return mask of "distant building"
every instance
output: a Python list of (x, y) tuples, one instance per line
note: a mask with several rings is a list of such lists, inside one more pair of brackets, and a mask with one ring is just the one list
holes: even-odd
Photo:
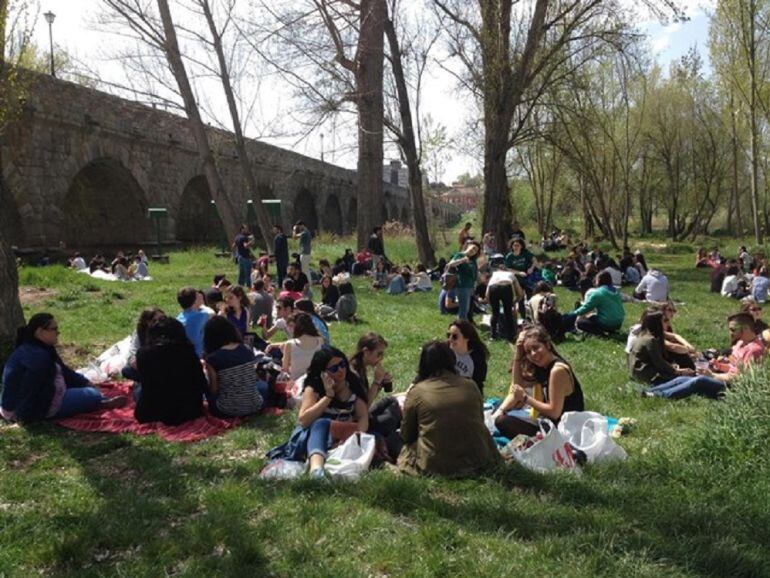
[(383, 166), (383, 180), (388, 183), (406, 188), (408, 188), (408, 170), (406, 166), (403, 166), (399, 160), (391, 160), (389, 163)]
[(453, 183), (448, 190), (442, 193), (440, 198), (444, 201), (453, 205), (465, 212), (475, 210), (483, 198), (483, 190), (478, 187), (457, 183)]

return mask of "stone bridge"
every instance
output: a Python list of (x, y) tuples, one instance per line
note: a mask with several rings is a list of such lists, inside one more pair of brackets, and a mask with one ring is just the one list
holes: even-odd
[[(155, 236), (147, 214), (148, 207), (163, 207), (169, 211), (163, 234), (167, 241), (185, 243), (216, 243), (222, 239), (222, 226), (215, 210), (197, 151), (185, 118), (83, 86), (29, 72), (29, 89), (21, 117), (1, 136), (2, 170), (12, 194), (15, 227), (10, 236), (19, 247), (42, 249), (64, 246), (71, 248), (131, 248), (149, 243)], [(300, 218), (313, 229), (343, 234), (355, 231), (357, 172), (250, 139), (247, 146), (263, 199), (280, 199), (284, 228)], [(226, 189), (246, 221), (249, 196), (231, 133), (213, 128), (208, 131)], [(383, 219), (410, 222), (408, 190), (385, 182)], [(441, 206), (433, 212), (443, 218), (457, 217), (451, 207)]]

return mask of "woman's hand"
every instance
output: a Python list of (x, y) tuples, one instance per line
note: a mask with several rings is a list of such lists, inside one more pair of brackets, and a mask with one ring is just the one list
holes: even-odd
[(387, 381), (391, 376), (384, 369), (379, 362), (374, 368), (374, 381), (381, 384), (383, 381)]
[(334, 383), (331, 377), (324, 371), (321, 376), (324, 387), (325, 395), (331, 398), (335, 397)]
[(516, 408), (520, 408), (524, 403), (526, 395), (526, 390), (518, 384), (513, 384), (513, 399)]
[(677, 369), (677, 374), (683, 376), (695, 376), (696, 374), (695, 370), (688, 368), (679, 368), (681, 369)]

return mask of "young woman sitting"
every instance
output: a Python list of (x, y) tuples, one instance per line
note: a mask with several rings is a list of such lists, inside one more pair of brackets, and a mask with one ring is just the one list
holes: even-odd
[(339, 288), (340, 294), (336, 307), (336, 315), (338, 320), (343, 322), (347, 321), (352, 322), (356, 322), (357, 300), (354, 292), (353, 285), (349, 282), (345, 282), (340, 284)]
[(386, 293), (390, 295), (397, 295), (406, 293), (408, 283), (411, 278), (410, 272), (406, 268), (402, 267), (400, 268), (396, 268), (395, 273), (390, 279)]
[(266, 405), (271, 396), (271, 392), (268, 383), (256, 379), (255, 364), (255, 357), (252, 349), (243, 344), (242, 336), (232, 324), (222, 317), (212, 317), (204, 327), (204, 347), (206, 372), (208, 376), (207, 396), (211, 413), (220, 417), (239, 417), (257, 413)]
[(60, 358), (55, 348), (58, 343), (59, 326), (55, 318), (50, 313), (39, 313), (32, 316), (27, 324), (18, 330), (14, 350), (5, 364), (2, 376), (2, 395), (0, 399), (0, 415), (6, 420), (30, 423), (49, 418), (63, 418), (107, 408), (122, 407), (128, 401), (125, 396), (106, 398), (82, 375), (69, 368)]
[(348, 364), (344, 354), (336, 348), (325, 347), (315, 353), (308, 370), (299, 411), (299, 424), (304, 430), (305, 452), (299, 452), (309, 458), (309, 472), (312, 477), (323, 477), (326, 458), (330, 446), (332, 422), (356, 422), (358, 432), (365, 432), (369, 429), (367, 399), (366, 395), (356, 375), (348, 371)]
[(330, 345), (330, 336), (328, 326), (324, 320), (317, 314), (310, 299), (303, 298), (296, 301), (295, 304), (295, 311), (307, 313), (311, 318), (312, 322), (319, 334), (323, 339), (325, 345)]
[(377, 289), (386, 288), (388, 285), (388, 273), (385, 261), (380, 259), (377, 263), (373, 272), (372, 273), (373, 280), (372, 284), (372, 288)]
[(237, 328), (241, 335), (245, 335), (250, 325), (250, 315), (251, 303), (243, 287), (236, 285), (231, 287), (225, 298), (226, 307), (221, 314)]
[(160, 319), (165, 317), (165, 313), (159, 308), (152, 307), (143, 310), (138, 319), (135, 331), (133, 335), (129, 349), (127, 363), (121, 371), (122, 375), (126, 378), (135, 382), (134, 391), (136, 396), (138, 396), (138, 389), (139, 375), (136, 364), (136, 355), (141, 347), (147, 345), (149, 328)]
[(295, 381), (307, 372), (308, 368), (315, 353), (324, 346), (324, 340), (319, 334), (310, 315), (304, 312), (295, 312), (288, 322), (294, 338), (288, 340), (283, 349), (283, 356), (282, 365), (283, 371), (289, 374), (291, 380)]
[(410, 282), (408, 285), (407, 290), (411, 292), (416, 291), (431, 291), (433, 287), (431, 280), (424, 265), (420, 264), (416, 267), (416, 272), (412, 277)]
[[(531, 436), (537, 434), (538, 428), (534, 417), (539, 414), (557, 424), (564, 412), (585, 410), (582, 388), (571, 367), (557, 352), (547, 331), (542, 326), (536, 325), (520, 333), (517, 340), (513, 363), (512, 382), (507, 396), (493, 414), (495, 425), (502, 434), (510, 439), (520, 434)], [(530, 411), (520, 411), (529, 405)]]
[(142, 386), (136, 404), (135, 417), (140, 423), (160, 421), (168, 425), (177, 425), (201, 416), (203, 412), (202, 400), (207, 388), (207, 382), (199, 359), (192, 344), (187, 337), (184, 326), (174, 318), (161, 318), (148, 330), (148, 344), (140, 349), (137, 355), (137, 366)]
[(673, 399), (678, 399), (695, 394), (716, 398), (724, 391), (725, 382), (705, 375), (697, 375), (695, 370), (670, 364), (664, 357), (664, 317), (662, 311), (648, 311), (642, 317), (640, 333), (633, 345), (628, 359), (630, 375), (633, 379), (651, 387), (645, 393), (651, 396), (658, 396)]
[(498, 465), (502, 460), (483, 419), (483, 397), (474, 382), (455, 373), (456, 358), (454, 353), (445, 342), (433, 341), (423, 346), (414, 383), (407, 391), (403, 412), (401, 430), (404, 446), (398, 458), (398, 466), (401, 471), (415, 475), (467, 476), (479, 473)]
[(447, 332), (447, 343), (456, 356), (455, 370), (458, 375), (472, 379), (482, 393), (488, 369), (487, 362), (489, 355), (489, 351), (481, 339), (473, 324), (466, 320), (456, 319), (449, 326)]
[[(376, 333), (370, 332), (359, 337), (354, 354), (349, 359), (349, 370), (357, 375), (366, 393), (369, 407), (369, 415), (370, 431), (381, 436), (385, 439), (390, 455), (394, 457), (400, 453), (402, 443), (397, 431), (400, 425), (402, 414), (401, 409), (396, 398), (390, 395), (386, 395), (377, 399), (381, 390), (390, 394), (393, 390), (393, 383), (391, 375), (384, 369), (382, 363), (388, 343), (382, 336)], [(373, 374), (373, 378), (370, 384), (368, 372), (371, 367)]]
[(332, 277), (325, 275), (321, 279), (320, 286), (321, 284), (321, 291), (322, 299), (321, 304), (326, 306), (333, 310), (336, 306), (337, 301), (339, 298), (339, 291), (337, 287), (333, 282)]

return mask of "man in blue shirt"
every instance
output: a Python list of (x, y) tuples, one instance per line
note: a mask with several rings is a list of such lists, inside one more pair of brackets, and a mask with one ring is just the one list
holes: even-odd
[(202, 303), (202, 297), (194, 287), (185, 287), (180, 289), (177, 295), (177, 300), (183, 311), (177, 316), (177, 320), (183, 324), (188, 338), (192, 343), (199, 358), (203, 357), (203, 333), (205, 325), (211, 315), (198, 309)]
[(242, 225), (240, 232), (234, 239), (234, 243), (236, 251), (236, 256), (239, 267), (238, 284), (246, 288), (251, 287), (251, 277), (252, 261), (250, 248), (253, 243), (253, 238), (249, 233), (247, 225)]
[(310, 279), (311, 277), (310, 265), (311, 255), (311, 244), (312, 234), (303, 221), (299, 220), (294, 227), (294, 238), (299, 239), (299, 248), (301, 268), (303, 273)]

